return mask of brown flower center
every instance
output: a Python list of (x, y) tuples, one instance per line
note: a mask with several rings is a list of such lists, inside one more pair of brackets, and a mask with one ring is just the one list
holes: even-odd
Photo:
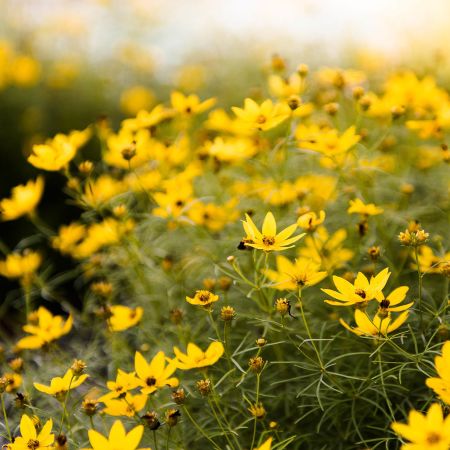
[(383, 300), (382, 300), (380, 304), (380, 308), (387, 309), (389, 307), (390, 303), (390, 301), (386, 299), (385, 299)]
[(256, 122), (259, 124), (264, 124), (267, 120), (267, 118), (263, 115), (262, 114), (260, 115), (256, 118)]
[(262, 241), (264, 245), (269, 246), (274, 245), (275, 241), (275, 237), (269, 236), (263, 236)]
[(366, 292), (362, 289), (356, 289), (355, 292), (355, 294), (359, 296), (364, 299), (366, 298)]
[(27, 447), (30, 449), (35, 450), (38, 448), (39, 448), (40, 444), (38, 440), (34, 439), (30, 439), (27, 443)]
[(427, 443), (431, 444), (435, 444), (440, 442), (441, 440), (441, 435), (438, 435), (440, 434), (433, 432), (429, 432), (427, 438)]
[(153, 377), (148, 377), (146, 380), (147, 387), (148, 386), (154, 386), (156, 383), (156, 379)]

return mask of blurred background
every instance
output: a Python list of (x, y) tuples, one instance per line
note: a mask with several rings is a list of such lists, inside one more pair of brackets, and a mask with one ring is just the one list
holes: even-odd
[[(82, 129), (105, 115), (115, 127), (122, 119), (167, 100), (171, 89), (176, 88), (186, 93), (195, 92), (204, 98), (216, 95), (221, 106), (236, 105), (265, 83), (270, 58), (275, 54), (283, 55), (292, 71), (300, 63), (307, 63), (313, 68), (326, 66), (357, 67), (379, 75), (395, 68), (411, 67), (419, 73), (433, 73), (444, 86), (448, 86), (450, 29), (448, 22), (450, 7), (448, 0), (378, 0), (374, 1), (332, 0), (86, 0), (0, 0), (0, 198), (9, 196), (11, 187), (37, 176), (37, 171), (25, 161), (33, 143), (39, 143), (59, 132)], [(78, 217), (79, 211), (69, 205), (63, 193), (64, 179), (59, 174), (47, 172), (44, 200), (39, 207), (39, 214), (51, 225), (66, 223)], [(35, 229), (25, 218), (0, 224), (1, 251), (7, 252), (15, 248), (21, 239), (34, 233)], [(88, 157), (95, 157), (95, 141), (82, 152)], [(10, 290), (7, 284), (0, 294)]]

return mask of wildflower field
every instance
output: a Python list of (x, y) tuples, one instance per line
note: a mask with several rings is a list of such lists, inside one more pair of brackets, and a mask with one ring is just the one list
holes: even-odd
[[(446, 450), (450, 448), (450, 328), (448, 287), (450, 274), (449, 226), (450, 152), (447, 139), (450, 128), (450, 84), (438, 81), (431, 71), (400, 68), (375, 71), (365, 68), (310, 67), (275, 56), (260, 70), (261, 83), (233, 91), (211, 81), (201, 92), (176, 86), (133, 86), (121, 97), (122, 113), (113, 110), (76, 128), (68, 120), (51, 134), (27, 136), (24, 156), (17, 159), (29, 176), (1, 196), (0, 213), (9, 235), (1, 234), (0, 276), (9, 284), (0, 307), (0, 443), (5, 450), (85, 449), (102, 450), (192, 450), (373, 449)], [(0, 98), (23, 95), (41, 78), (71, 83), (71, 71), (50, 77), (31, 55), (15, 53), (6, 43), (0, 45)], [(193, 82), (200, 74), (191, 68), (187, 76)], [(57, 211), (70, 207), (70, 220)]]

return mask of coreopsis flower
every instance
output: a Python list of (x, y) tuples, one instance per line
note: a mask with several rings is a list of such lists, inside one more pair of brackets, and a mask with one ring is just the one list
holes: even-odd
[(272, 443), (273, 439), (270, 437), (260, 446), (254, 449), (255, 450), (271, 450), (272, 448)]
[(256, 419), (263, 419), (266, 414), (266, 411), (262, 403), (254, 403), (256, 404), (252, 404), (248, 409), (248, 410), (252, 416)]
[(21, 436), (15, 438), (13, 443), (7, 445), (8, 450), (47, 450), (53, 448), (52, 444), (54, 443), (55, 438), (54, 434), (51, 433), (53, 424), (52, 418), (48, 420), (39, 432), (37, 430), (34, 422), (29, 416), (24, 414), (21, 418), (20, 425), (20, 430)]
[(289, 237), (295, 232), (298, 224), (292, 224), (277, 234), (277, 228), (275, 219), (272, 213), (268, 212), (264, 219), (261, 232), (258, 229), (248, 214), (246, 214), (246, 221), (243, 221), (243, 226), (247, 235), (243, 242), (247, 246), (266, 251), (281, 251), (293, 247), (293, 244), (304, 236), (304, 233), (293, 237)]
[(345, 229), (338, 229), (331, 237), (325, 227), (319, 226), (315, 232), (314, 236), (306, 235), (303, 246), (299, 248), (299, 256), (302, 257), (311, 259), (315, 262), (322, 265), (328, 272), (332, 272), (336, 268), (340, 268), (353, 257), (354, 253), (351, 249), (343, 248), (343, 243), (347, 237), (347, 233)]
[(109, 400), (118, 398), (124, 396), (127, 392), (136, 388), (140, 386), (141, 382), (136, 376), (135, 372), (128, 373), (120, 369), (118, 369), (116, 378), (115, 382), (111, 380), (106, 382), (107, 388), (111, 391), (106, 394), (100, 397), (97, 401), (104, 402)]
[(308, 125), (300, 124), (297, 128), (295, 133), (300, 149), (308, 149), (322, 154), (331, 158), (333, 158), (344, 154), (360, 141), (361, 137), (360, 135), (356, 134), (356, 128), (353, 126), (349, 127), (344, 133), (340, 134), (338, 130), (333, 128), (324, 128), (314, 124)]
[(86, 227), (82, 224), (74, 222), (72, 224), (60, 226), (59, 230), (58, 235), (52, 238), (52, 244), (53, 248), (58, 249), (61, 253), (66, 254), (70, 254), (85, 236), (86, 232)]
[[(116, 419), (110, 430), (108, 437), (106, 437), (97, 431), (91, 429), (88, 432), (89, 440), (92, 448), (82, 450), (113, 450), (117, 449), (136, 450), (142, 438), (144, 430), (143, 425), (138, 425), (127, 433), (121, 421)], [(142, 448), (141, 450), (151, 450)]]
[(150, 394), (161, 388), (167, 387), (177, 387), (179, 383), (178, 379), (172, 376), (177, 368), (177, 364), (175, 360), (170, 360), (167, 364), (164, 352), (160, 351), (155, 356), (149, 364), (140, 352), (136, 352), (135, 357), (135, 370), (140, 383), (142, 394)]
[(210, 366), (216, 363), (224, 353), (224, 347), (222, 343), (217, 341), (213, 341), (205, 352), (192, 342), (187, 345), (187, 350), (186, 354), (182, 353), (177, 347), (174, 347), (174, 351), (176, 358), (177, 367), (182, 370), (187, 370), (195, 368), (200, 368)]
[(390, 276), (389, 268), (385, 268), (375, 276), (371, 277), (370, 282), (363, 273), (359, 272), (353, 284), (341, 277), (333, 276), (333, 281), (338, 291), (327, 289), (322, 289), (322, 291), (337, 300), (324, 300), (329, 304), (337, 306), (347, 306), (364, 303), (365, 304), (371, 300), (380, 297), (382, 289), (384, 288)]
[(449, 405), (450, 405), (450, 341), (446, 341), (442, 348), (442, 356), (435, 356), (435, 366), (438, 376), (439, 377), (431, 377), (426, 380), (426, 385), (432, 389), (439, 397), (442, 401)]
[(151, 212), (156, 216), (164, 218), (172, 218), (176, 219), (183, 215), (189, 208), (193, 200), (193, 188), (191, 182), (184, 181), (175, 186), (169, 185), (164, 192), (158, 192), (154, 194), (154, 198), (158, 206)]
[(48, 171), (58, 171), (67, 167), (69, 163), (75, 156), (79, 148), (83, 146), (90, 138), (92, 133), (90, 128), (86, 128), (85, 130), (79, 131), (71, 131), (68, 135), (58, 134), (52, 139), (47, 140), (45, 144), (33, 145), (32, 154), (28, 157), (28, 161), (35, 167)]
[[(450, 251), (441, 256), (436, 255), (431, 247), (425, 245), (421, 245), (418, 250), (418, 258), (420, 269), (422, 273), (434, 273), (436, 274), (445, 273), (450, 262)], [(411, 268), (417, 270), (417, 266), (415, 262), (411, 263)]]
[(135, 308), (133, 308), (123, 305), (114, 305), (109, 308), (111, 314), (108, 320), (108, 326), (111, 331), (116, 332), (123, 331), (136, 325), (140, 322), (144, 312), (143, 308), (139, 306)]
[(31, 335), (20, 339), (16, 344), (19, 349), (38, 349), (56, 340), (69, 333), (73, 324), (73, 319), (70, 314), (66, 321), (64, 321), (62, 316), (57, 315), (53, 316), (45, 307), (41, 306), (38, 310), (33, 313), (33, 322), (23, 326), (23, 330)]
[(290, 97), (294, 95), (298, 95), (302, 93), (306, 85), (305, 78), (301, 76), (296, 72), (289, 76), (289, 78), (285, 78), (279, 75), (273, 74), (269, 76), (268, 81), (268, 85), (270, 93), (275, 97), (280, 98), (286, 98)]
[(105, 407), (103, 411), (105, 413), (112, 416), (120, 416), (133, 417), (140, 411), (144, 408), (147, 402), (148, 396), (145, 394), (139, 394), (133, 395), (128, 391), (124, 396), (116, 399), (112, 399), (104, 400)]
[(289, 117), (290, 112), (288, 107), (287, 110), (284, 104), (280, 104), (274, 105), (271, 99), (267, 99), (260, 105), (250, 98), (246, 98), (244, 102), (244, 108), (232, 107), (232, 109), (236, 116), (244, 123), (250, 127), (265, 131), (276, 127)]
[(16, 219), (27, 214), (32, 216), (42, 196), (44, 185), (44, 178), (40, 176), (35, 180), (37, 181), (30, 180), (24, 185), (19, 185), (12, 188), (11, 193), (11, 197), (0, 200), (0, 211), (2, 220), (7, 221)]
[(223, 205), (216, 205), (212, 203), (205, 204), (199, 201), (194, 202), (187, 212), (188, 217), (196, 224), (203, 226), (214, 232), (222, 230), (226, 224), (231, 223), (237, 220), (239, 216), (239, 212), (236, 208), (237, 200), (233, 198)]
[(309, 259), (303, 258), (299, 258), (292, 262), (287, 258), (281, 255), (277, 255), (276, 260), (277, 270), (266, 269), (264, 272), (268, 279), (274, 283), (270, 286), (279, 290), (290, 290), (297, 291), (300, 289), (317, 284), (327, 276), (327, 271), (319, 271), (320, 265)]
[(390, 424), (395, 433), (411, 442), (402, 445), (401, 450), (445, 450), (449, 448), (450, 444), (450, 415), (444, 419), (442, 408), (438, 403), (434, 403), (429, 408), (425, 415), (415, 410), (410, 411), (407, 424), (396, 422)]
[(80, 386), (89, 376), (89, 374), (75, 375), (72, 369), (68, 369), (63, 377), (56, 377), (52, 378), (50, 382), (50, 386), (45, 385), (38, 383), (33, 383), (34, 387), (39, 391), (49, 395), (52, 395), (60, 401), (64, 401), (68, 392)]
[(219, 296), (214, 294), (209, 291), (205, 290), (197, 290), (193, 298), (186, 296), (186, 301), (191, 304), (206, 307), (208, 307), (213, 303), (219, 300)]
[(348, 330), (360, 336), (385, 336), (403, 325), (408, 317), (410, 311), (404, 311), (394, 320), (392, 320), (391, 313), (381, 314), (377, 313), (371, 318), (363, 311), (356, 309), (355, 312), (355, 317), (356, 327), (351, 327), (344, 319), (339, 319), (339, 322)]
[(324, 222), (326, 216), (325, 211), (321, 210), (318, 215), (314, 212), (308, 212), (300, 216), (297, 220), (297, 225), (301, 228), (305, 230), (311, 232), (316, 230), (318, 226)]
[(121, 124), (122, 128), (127, 129), (131, 131), (136, 131), (140, 129), (148, 129), (173, 116), (173, 111), (170, 110), (163, 105), (159, 104), (154, 107), (151, 111), (142, 110), (138, 112), (135, 118), (131, 118), (123, 120)]
[(413, 247), (417, 247), (422, 245), (427, 241), (429, 237), (429, 233), (425, 232), (423, 229), (411, 230), (407, 229), (404, 232), (400, 232), (398, 238), (401, 244), (407, 246)]
[(29, 284), (32, 280), (34, 275), (41, 264), (42, 259), (39, 253), (27, 250), (22, 253), (12, 253), (7, 256), (5, 260), (0, 261), (0, 275), (12, 279), (19, 279), (23, 285)]
[(346, 211), (350, 214), (359, 214), (363, 216), (377, 215), (382, 214), (384, 210), (372, 203), (364, 204), (361, 199), (357, 198), (354, 200), (350, 200), (349, 207)]
[(6, 382), (5, 392), (10, 393), (12, 393), (18, 390), (18, 389), (22, 384), (23, 377), (20, 374), (16, 373), (5, 373), (2, 377)]
[(405, 298), (409, 288), (408, 286), (400, 286), (392, 291), (386, 298), (382, 292), (380, 292), (376, 299), (379, 303), (379, 314), (390, 312), (397, 312), (404, 311), (410, 308), (415, 302), (411, 302), (403, 305), (399, 305)]
[(221, 162), (228, 163), (244, 162), (256, 154), (258, 149), (254, 141), (251, 139), (243, 137), (226, 137), (218, 136), (211, 142), (207, 142), (204, 147), (205, 152), (212, 157)]
[(192, 115), (199, 114), (211, 108), (216, 102), (216, 98), (211, 98), (206, 100), (202, 102), (197, 95), (193, 94), (186, 96), (180, 92), (176, 91), (171, 93), (171, 104), (174, 110), (181, 114)]

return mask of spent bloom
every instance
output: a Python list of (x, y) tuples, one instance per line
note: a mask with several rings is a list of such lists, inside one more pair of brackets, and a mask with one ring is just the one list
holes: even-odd
[(189, 369), (206, 367), (216, 363), (224, 353), (224, 347), (222, 343), (216, 341), (211, 343), (205, 352), (192, 342), (187, 345), (187, 350), (186, 354), (181, 352), (177, 347), (174, 347), (174, 352), (177, 359), (176, 362), (178, 368), (182, 370), (189, 370)]
[(0, 200), (0, 211), (2, 220), (7, 221), (16, 219), (26, 214), (31, 215), (33, 214), (42, 196), (44, 185), (44, 181), (43, 177), (39, 176), (36, 181), (30, 180), (24, 185), (19, 185), (12, 188), (11, 193), (11, 197)]
[(439, 404), (435, 403), (430, 406), (427, 413), (423, 414), (415, 410), (410, 411), (407, 424), (395, 422), (390, 425), (396, 433), (411, 442), (401, 446), (401, 450), (447, 450), (450, 445), (450, 415), (444, 419), (442, 408)]
[(277, 227), (275, 219), (272, 213), (268, 212), (264, 219), (261, 232), (258, 229), (248, 214), (246, 214), (246, 221), (243, 221), (243, 226), (247, 235), (243, 241), (246, 247), (247, 246), (266, 251), (281, 251), (293, 247), (291, 244), (295, 243), (304, 236), (304, 233), (293, 237), (289, 237), (295, 232), (298, 224), (292, 224), (277, 234)]

